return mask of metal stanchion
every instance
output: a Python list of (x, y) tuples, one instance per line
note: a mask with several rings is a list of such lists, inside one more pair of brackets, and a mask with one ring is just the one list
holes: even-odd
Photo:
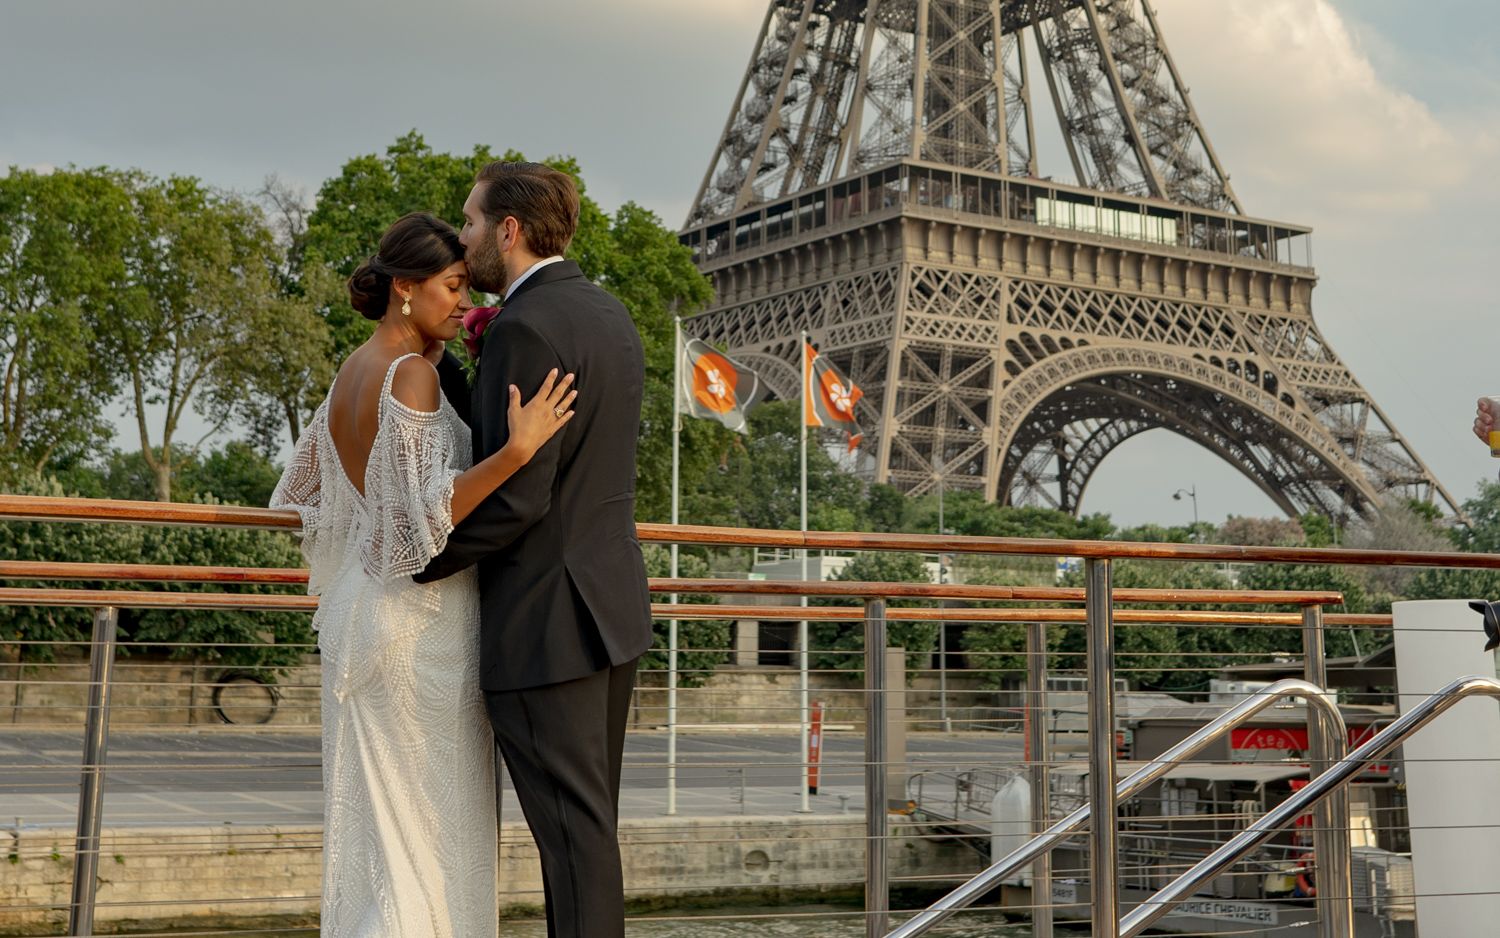
[(102, 813), (103, 777), (107, 750), (111, 674), (116, 652), (117, 609), (106, 607), (95, 610), (90, 659), (89, 697), (84, 738), (69, 930), (70, 936), (92, 936), (93, 932)]
[(866, 868), (866, 938), (881, 938), (888, 931), (889, 907), (888, 837), (887, 733), (885, 648), (887, 643), (886, 603), (882, 598), (865, 603), (865, 681), (866, 703), (865, 773), (867, 861)]
[[(1033, 833), (1039, 835), (1050, 826), (1049, 779), (1050, 751), (1046, 721), (1047, 698), (1046, 689), (1047, 662), (1046, 625), (1042, 623), (1030, 623), (1027, 627), (1027, 745), (1030, 761), (1029, 769)], [(1032, 938), (1053, 938), (1053, 921), (1051, 881), (1051, 853), (1046, 851), (1032, 864)]]
[(1088, 793), (1091, 812), (1091, 876), (1092, 934), (1113, 936), (1118, 932), (1119, 904), (1117, 877), (1117, 808), (1115, 798), (1116, 767), (1114, 690), (1115, 670), (1115, 644), (1112, 605), (1110, 560), (1089, 558), (1086, 562), (1089, 744), (1090, 748)]
[[(1313, 836), (1317, 878), (1317, 902), (1319, 910), (1318, 938), (1351, 938), (1353, 929), (1351, 840), (1347, 788), (1339, 788), (1315, 808)], [(1325, 691), (1328, 685), (1322, 606), (1309, 606), (1303, 612), (1304, 679)], [(1318, 776), (1343, 757), (1347, 749), (1347, 740), (1339, 737), (1337, 730), (1321, 711), (1309, 738), (1310, 778)]]

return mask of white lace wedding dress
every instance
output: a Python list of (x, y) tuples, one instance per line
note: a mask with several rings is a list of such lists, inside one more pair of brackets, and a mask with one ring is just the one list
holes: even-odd
[(484, 938), (497, 935), (494, 746), (479, 685), (478, 597), (472, 570), (430, 585), (415, 584), (409, 577), (442, 550), (453, 527), (450, 508), (454, 477), (471, 465), (468, 427), (445, 400), (437, 412), (417, 412), (391, 397), (391, 380), (402, 357), (386, 373), (362, 497), (343, 470), (329, 433), (327, 398), (307, 426), (270, 505), (299, 512), (303, 522), (302, 548), (310, 569), (309, 592), (322, 600), (313, 621), (322, 657), (323, 780), (325, 799), (322, 935), (334, 938)]

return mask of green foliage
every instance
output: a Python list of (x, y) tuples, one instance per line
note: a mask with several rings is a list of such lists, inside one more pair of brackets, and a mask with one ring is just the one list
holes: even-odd
[[(674, 313), (688, 316), (712, 299), (711, 286), (694, 265), (689, 251), (655, 214), (634, 203), (624, 203), (612, 217), (588, 196), (578, 163), (570, 158), (550, 158), (545, 163), (574, 177), (582, 199), (578, 229), (567, 253), (587, 275), (619, 298), (630, 312), (642, 337), (647, 366), (638, 461), (637, 512), (641, 520), (666, 521), (670, 515), (670, 493)], [(339, 175), (323, 184), (303, 238), (302, 288), (324, 319), (331, 336), (333, 360), (340, 361), (369, 336), (374, 325), (349, 309), (346, 299), (328, 285), (346, 277), (377, 249), (380, 235), (400, 214), (427, 210), (459, 226), (462, 222), (462, 208), (478, 171), (492, 160), (523, 161), (524, 155), (512, 150), (499, 157), (487, 146), (476, 146), (469, 155), (437, 154), (415, 130), (397, 139), (382, 156), (368, 154), (347, 161)], [(682, 443), (684, 478), (697, 478), (706, 475), (726, 433), (702, 421), (686, 421)], [(322, 288), (315, 290), (307, 285), (321, 277)]]
[[(800, 410), (797, 402), (768, 402), (752, 410), (749, 416), (750, 433), (743, 439), (720, 429), (722, 446), (718, 472), (708, 472), (684, 485), (685, 520), (692, 523), (791, 530), (800, 529)], [(810, 444), (808, 452), (809, 528), (817, 530), (846, 530), (860, 527), (864, 515), (865, 487), (858, 478), (842, 470), (824, 448)], [(706, 421), (688, 420), (688, 424), (716, 427)]]
[(72, 461), (102, 445), (111, 434), (106, 405), (119, 389), (119, 368), (102, 366), (98, 346), (99, 328), (130, 295), (127, 247), (138, 235), (122, 175), (105, 170), (62, 170), (40, 173), (13, 168), (0, 178), (0, 373), (4, 374), (0, 400), (0, 472), (40, 471), (53, 461)]
[[(684, 620), (678, 622), (678, 653), (679, 687), (700, 687), (717, 667), (728, 659), (731, 628), (728, 620)], [(641, 659), (640, 670), (665, 672), (668, 666), (669, 626), (667, 621), (659, 620), (653, 623), (654, 635), (653, 647)], [(649, 544), (642, 547), (649, 577), (667, 577), (670, 573), (670, 549), (658, 544)], [(699, 579), (709, 577), (708, 564), (702, 556), (680, 551), (679, 562), (679, 575), (686, 578)], [(718, 604), (718, 597), (702, 594), (690, 594), (677, 597), (682, 604)]]
[[(862, 623), (814, 621), (809, 624), (809, 661), (812, 668), (820, 670), (841, 670), (862, 673), (864, 662), (864, 628)], [(931, 583), (932, 578), (921, 555), (905, 553), (862, 553), (854, 557), (833, 579), (842, 582)], [(929, 666), (932, 652), (937, 648), (938, 623), (889, 620), (887, 626), (888, 646), (905, 648), (909, 673)], [(894, 599), (887, 603), (889, 608), (935, 607), (937, 603), (931, 600)], [(814, 598), (809, 604), (820, 606), (846, 606), (857, 604), (858, 600), (838, 598)]]
[(129, 286), (109, 314), (98, 319), (99, 349), (123, 375), (128, 403), (136, 419), (141, 453), (154, 478), (154, 498), (171, 501), (178, 432), (189, 407), (214, 422), (215, 431), (238, 418), (254, 417), (263, 386), (290, 367), (280, 353), (314, 341), (305, 310), (301, 313), (278, 296), (276, 248), (260, 209), (240, 197), (210, 189), (195, 179), (175, 177), (160, 181), (136, 172), (126, 179), (134, 235), (126, 246)]
[[(289, 536), (279, 533), (209, 528), (148, 527), (104, 524), (62, 524), (35, 522), (0, 522), (0, 557), (17, 560), (279, 567), (300, 567), (302, 558)], [(193, 610), (124, 610), (121, 616), (121, 632), (131, 642), (168, 643), (174, 648), (152, 650), (234, 666), (281, 668), (293, 664), (310, 649), (294, 647), (313, 643), (309, 617), (305, 614)], [(51, 661), (71, 646), (27, 643), (70, 643), (75, 652), (90, 640), (92, 614), (88, 609), (0, 606), (0, 642), (18, 642), (23, 661)], [(16, 493), (57, 497), (69, 494), (56, 480), (30, 477), (19, 480), (11, 487)], [(28, 584), (44, 588), (154, 590), (155, 585), (65, 581), (41, 581)], [(224, 592), (227, 588), (213, 584), (173, 586), (174, 590), (190, 592)], [(254, 593), (288, 592), (272, 587), (242, 586), (227, 591)]]
[[(328, 270), (340, 285), (359, 265), (376, 252), (381, 235), (399, 216), (416, 211), (430, 212), (458, 227), (462, 225), (462, 207), (479, 169), (497, 158), (488, 146), (476, 146), (469, 155), (436, 154), (415, 129), (397, 139), (383, 155), (365, 154), (346, 161), (339, 175), (324, 182), (317, 195), (316, 206), (307, 219), (307, 230), (301, 242), (303, 282), (315, 271)], [(321, 310), (331, 334), (333, 360), (341, 361), (369, 337), (375, 325), (351, 308), (345, 295), (327, 290)], [(505, 159), (519, 158), (517, 154), (507, 152)]]
[[(1406, 588), (1406, 598), (1417, 599), (1455, 598), (1492, 600), (1500, 598), (1500, 571), (1486, 570), (1429, 568), (1417, 572)], [(1450, 540), (1460, 551), (1480, 553), (1500, 553), (1500, 483), (1485, 481), (1480, 484), (1475, 495), (1463, 503), (1462, 508), (1470, 524), (1454, 526), (1449, 532)]]
[(253, 446), (245, 441), (231, 441), (186, 466), (179, 488), (184, 488), (192, 496), (212, 496), (216, 501), (228, 504), (259, 507), (267, 506), (283, 470)]
[[(314, 642), (308, 614), (164, 609), (141, 611), (136, 618), (133, 639), (138, 642), (171, 644), (171, 656), (221, 662), (228, 666), (284, 668), (296, 663)], [(191, 565), (233, 565), (266, 568), (302, 566), (302, 558), (292, 539), (286, 534), (260, 531), (201, 527), (163, 527), (148, 530), (140, 562)], [(183, 584), (174, 588), (186, 592), (222, 593), (226, 587), (216, 584)], [(286, 593), (282, 588), (247, 585), (232, 590), (241, 593)], [(202, 503), (216, 504), (213, 498), (203, 498)]]
[[(4, 522), (0, 524), (0, 558), (22, 561), (81, 561), (126, 562), (141, 557), (148, 528), (102, 524), (69, 524), (34, 522)], [(0, 605), (0, 642), (18, 642), (22, 661), (50, 661), (88, 643), (91, 635), (92, 611), (73, 607), (36, 607)], [(54, 497), (70, 494), (55, 480), (29, 475), (14, 479), (7, 487), (13, 494)], [(72, 581), (28, 581), (27, 586), (52, 589), (117, 588), (114, 584), (83, 584)], [(23, 643), (75, 643), (71, 648), (67, 645)]]

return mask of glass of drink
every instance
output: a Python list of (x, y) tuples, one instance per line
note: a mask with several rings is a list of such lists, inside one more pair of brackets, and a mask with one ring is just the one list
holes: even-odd
[(1492, 457), (1500, 458), (1500, 395), (1483, 397), (1481, 401), (1487, 403), (1489, 412), (1495, 421), (1488, 434), (1488, 442), (1490, 446)]

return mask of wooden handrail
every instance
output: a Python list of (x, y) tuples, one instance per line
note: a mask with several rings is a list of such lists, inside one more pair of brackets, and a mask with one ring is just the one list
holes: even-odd
[(63, 580), (113, 582), (204, 583), (306, 586), (309, 572), (304, 568), (249, 568), (241, 567), (73, 562), (19, 561), (0, 560), (0, 580)]
[[(31, 606), (89, 608), (204, 609), (258, 611), (315, 612), (319, 604), (316, 597), (293, 595), (11, 588), (0, 588), (0, 606)], [(653, 604), (652, 615), (660, 619), (753, 619), (771, 621), (858, 621), (866, 617), (863, 607), (719, 605), (711, 604)], [(888, 608), (887, 618), (900, 621), (1015, 622), (1084, 623), (1085, 609), (942, 609), (930, 608)], [(1299, 626), (1303, 622), (1301, 614), (1178, 610), (1116, 610), (1115, 621), (1132, 624), (1182, 624)], [(1327, 625), (1390, 626), (1390, 615), (1331, 615), (1324, 616)]]
[[(767, 581), (736, 579), (653, 578), (648, 582), (652, 593), (673, 593), (952, 599), (982, 601), (1085, 602), (1083, 588), (839, 581)], [(110, 582), (207, 583), (299, 586), (308, 583), (308, 571), (303, 568), (263, 568), (0, 560), (0, 580), (64, 580)], [(1341, 593), (1334, 591), (1287, 591), (1160, 589), (1116, 589), (1113, 595), (1116, 603), (1243, 605), (1249, 604), (1338, 605), (1344, 601)]]
[[(681, 579), (652, 578), (649, 586), (653, 593), (686, 593), (806, 596), (957, 599), (979, 601), (1086, 602), (1085, 590), (1081, 587), (995, 586), (988, 585), (834, 581), (763, 581), (728, 579)], [(1344, 596), (1338, 591), (1300, 591), (1118, 588), (1111, 592), (1115, 603), (1165, 604), (1196, 603), (1216, 605), (1340, 605)]]
[[(653, 616), (658, 619), (749, 619), (765, 621), (859, 621), (866, 617), (862, 607), (720, 605), (708, 604), (653, 604)], [(890, 620), (940, 622), (1081, 624), (1086, 622), (1086, 611), (1082, 609), (1015, 609), (941, 609), (928, 608), (887, 608), (885, 617)], [(1304, 623), (1301, 613), (1268, 613), (1197, 610), (1114, 610), (1115, 623), (1138, 624), (1254, 625), (1259, 626), (1299, 627)], [(1366, 614), (1325, 614), (1325, 626), (1391, 627), (1391, 615)]]
[(318, 598), (310, 596), (291, 594), (244, 594), (213, 592), (198, 593), (153, 591), (52, 589), (0, 587), (0, 606), (39, 606), (50, 607), (152, 609), (203, 609), (260, 611), (314, 612), (318, 607)]
[[(720, 546), (756, 546), (819, 550), (849, 550), (1120, 559), (1153, 559), (1208, 562), (1281, 563), (1324, 565), (1443, 567), (1467, 569), (1500, 569), (1500, 555), (1441, 551), (1403, 551), (1052, 539), (951, 536), (847, 532), (805, 532), (643, 523), (637, 525), (638, 535), (643, 542)], [(0, 520), (95, 522), (212, 526), (296, 531), (301, 523), (296, 513), (246, 507), (10, 495), (0, 495)]]

